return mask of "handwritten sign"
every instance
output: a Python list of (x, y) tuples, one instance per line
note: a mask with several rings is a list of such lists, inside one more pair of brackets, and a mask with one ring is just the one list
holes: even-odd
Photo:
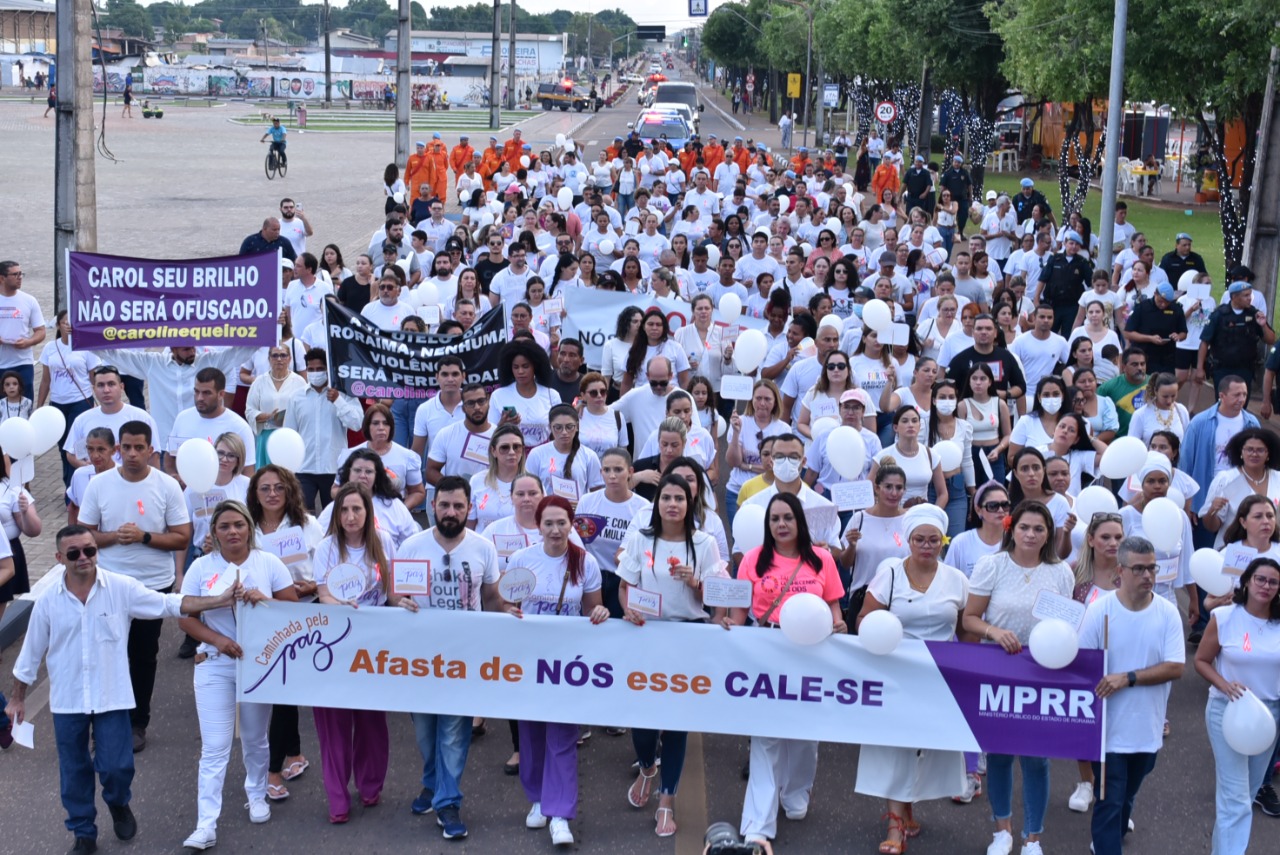
[(838, 529), (838, 511), (834, 504), (814, 507), (806, 507), (804, 510), (814, 541), (818, 542), (825, 541), (827, 532)]
[(1063, 620), (1078, 630), (1085, 616), (1086, 606), (1070, 598), (1046, 589), (1038, 594), (1033, 607), (1033, 616), (1041, 620), (1056, 619)]
[(841, 482), (830, 486), (831, 498), (838, 511), (846, 511), (861, 510), (872, 506), (875, 502), (873, 485), (872, 481), (863, 481)]
[(430, 562), (424, 559), (396, 559), (391, 562), (391, 591), (398, 596), (404, 596), (427, 595), (430, 590), (429, 584)]
[(498, 584), (499, 593), (506, 601), (518, 604), (522, 602), (532, 594), (537, 584), (536, 574), (528, 568), (522, 567), (515, 567), (507, 570), (500, 578)]
[(735, 344), (742, 330), (741, 326), (735, 324), (725, 326), (722, 331), (720, 337), (720, 344), (723, 347)]
[(560, 297), (546, 299), (543, 303), (541, 307), (546, 314), (550, 315), (553, 313), (558, 314), (564, 311), (564, 300)]
[(1242, 543), (1233, 543), (1226, 546), (1223, 551), (1223, 573), (1231, 576), (1240, 577), (1251, 561), (1259, 555), (1257, 550)]
[(430, 326), (437, 325), (442, 321), (441, 313), (441, 309), (439, 305), (423, 305), (420, 310), (423, 321)]
[(746, 580), (739, 580), (726, 577), (704, 577), (702, 581), (703, 591), (703, 605), (709, 607), (736, 608), (749, 608), (751, 604), (752, 592), (752, 584)]
[(490, 439), (483, 435), (468, 432), (462, 451), (462, 459), (486, 466), (488, 465), (488, 459)]
[(331, 594), (339, 600), (356, 600), (364, 593), (367, 586), (367, 580), (363, 571), (354, 564), (342, 563), (330, 569), (325, 582)]
[(277, 557), (286, 565), (291, 565), (307, 559), (309, 552), (305, 540), (303, 529), (299, 526), (290, 526), (262, 536), (260, 541), (262, 549)]
[(199, 495), (199, 504), (194, 511), (194, 516), (203, 518), (211, 515), (219, 503), (223, 501), (227, 498), (225, 491), (218, 489), (212, 489), (209, 491)]
[(640, 588), (632, 587), (627, 590), (627, 607), (641, 614), (651, 616), (656, 618), (661, 616), (661, 604), (662, 598), (661, 594), (644, 590)]
[(752, 399), (754, 382), (752, 377), (745, 375), (726, 375), (721, 378), (721, 395), (723, 399), (739, 401), (748, 401)]
[(239, 571), (239, 566), (230, 563), (225, 569), (213, 575), (205, 584), (206, 591), (205, 596), (212, 597), (217, 597), (223, 594), (235, 584)]
[(576, 503), (579, 498), (579, 488), (577, 483), (572, 479), (561, 478), (553, 475), (551, 478), (552, 495), (560, 496), (572, 502)]
[(1157, 565), (1156, 584), (1171, 583), (1175, 581), (1178, 574), (1180, 558), (1178, 556), (1165, 559), (1157, 559)]
[(496, 550), (500, 556), (505, 558), (528, 546), (528, 537), (524, 534), (498, 534), (496, 533), (491, 536)]

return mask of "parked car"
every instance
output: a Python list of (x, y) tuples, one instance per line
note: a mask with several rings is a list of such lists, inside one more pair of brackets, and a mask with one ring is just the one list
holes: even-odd
[(637, 131), (642, 140), (648, 141), (661, 138), (665, 138), (678, 152), (693, 133), (690, 127), (678, 114), (643, 111), (634, 123), (629, 123), (628, 128)]
[(543, 83), (538, 86), (536, 98), (543, 110), (549, 111), (556, 107), (563, 111), (568, 111), (570, 107), (579, 112), (592, 107), (590, 95), (579, 88), (561, 83)]

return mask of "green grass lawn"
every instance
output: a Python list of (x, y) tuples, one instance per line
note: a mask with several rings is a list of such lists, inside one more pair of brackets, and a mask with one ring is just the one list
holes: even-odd
[[(1128, 205), (1128, 221), (1147, 235), (1147, 242), (1155, 248), (1157, 264), (1165, 252), (1173, 250), (1177, 233), (1186, 232), (1193, 236), (1193, 248), (1204, 258), (1207, 271), (1212, 277), (1215, 295), (1220, 295), (1226, 286), (1220, 219), (1216, 206), (1193, 206), (1193, 214), (1189, 217), (1180, 204), (1152, 204), (1126, 195), (1123, 199)], [(984, 188), (1012, 194), (1019, 191), (1019, 183), (1023, 175), (1015, 173), (994, 173), (987, 171)], [(1090, 220), (1095, 234), (1100, 234), (1101, 192), (1092, 187), (1084, 203), (1085, 216)], [(1036, 178), (1038, 188), (1048, 200), (1060, 222), (1061, 201), (1056, 178)]]

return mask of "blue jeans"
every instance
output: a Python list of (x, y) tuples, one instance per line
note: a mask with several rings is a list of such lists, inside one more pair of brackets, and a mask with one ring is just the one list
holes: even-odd
[[(127, 709), (95, 714), (53, 714), (53, 719), (59, 764), (62, 803), (68, 815), (64, 825), (76, 836), (97, 840), (94, 774), (96, 770), (102, 785), (104, 802), (112, 806), (128, 805), (131, 797), (130, 787), (134, 774), (130, 713)], [(90, 735), (92, 729), (95, 750), (90, 753)]]
[(1050, 783), (1050, 764), (1047, 758), (1005, 755), (990, 753), (987, 757), (988, 795), (991, 805), (994, 820), (1006, 820), (1012, 818), (1013, 772), (1014, 759), (1018, 760), (1022, 770), (1024, 815), (1022, 833), (1023, 837), (1042, 834)]
[(79, 415), (93, 408), (93, 403), (90, 399), (66, 404), (61, 404), (54, 402), (49, 402), (52, 406), (62, 412), (65, 418), (66, 426), (63, 434), (58, 443), (58, 449), (62, 462), (62, 474), (64, 486), (68, 488), (74, 469), (68, 462), (66, 452), (62, 449), (74, 421)]
[[(945, 479), (948, 492), (948, 502), (944, 509), (948, 517), (948, 530), (944, 533), (949, 537), (954, 537), (965, 530), (969, 503), (969, 499), (965, 484), (962, 470)], [(937, 501), (936, 491), (931, 483), (928, 489), (929, 502), (936, 505)]]
[(437, 812), (446, 807), (460, 808), (462, 801), (460, 782), (465, 766), (471, 741), (471, 716), (465, 716), (412, 713), (417, 743), (424, 762), (422, 786), (434, 792), (432, 806)]
[(733, 522), (735, 516), (738, 509), (738, 492), (726, 490), (725, 499), (727, 519), (726, 529), (731, 535)]
[[(1228, 702), (1219, 697), (1210, 697), (1205, 708), (1205, 723), (1214, 759), (1216, 778), (1216, 816), (1212, 839), (1212, 855), (1243, 855), (1249, 847), (1254, 797), (1272, 766), (1272, 751), (1266, 751), (1250, 757), (1238, 753), (1227, 744), (1222, 732), (1222, 718)], [(1274, 717), (1280, 720), (1280, 702), (1265, 702)]]
[(7, 700), (2, 692), (0, 692), (0, 730), (10, 727), (12, 723), (10, 719), (7, 715), (4, 710), (7, 705)]
[(659, 739), (662, 745), (661, 794), (674, 796), (677, 791), (685, 758), (688, 732), (650, 730), (637, 728), (632, 730), (632, 742), (642, 769), (652, 768), (656, 762)]
[[(1155, 768), (1157, 753), (1139, 753), (1125, 754), (1108, 752), (1105, 756), (1105, 797), (1097, 800), (1094, 806), (1091, 826), (1092, 842), (1095, 855), (1121, 855), (1123, 838), (1128, 832), (1128, 825), (1135, 797), (1144, 778)], [(1102, 765), (1095, 762), (1093, 766), (1095, 781), (1103, 781), (1104, 777)], [(1250, 797), (1247, 810), (1252, 810)]]
[(948, 260), (950, 259), (954, 243), (955, 231), (955, 227), (939, 226), (937, 228), (942, 238), (944, 251)]
[(413, 427), (416, 411), (419, 405), (426, 401), (419, 399), (412, 399), (398, 398), (393, 400), (391, 410), (395, 422), (394, 441), (406, 448), (410, 448), (413, 440)]

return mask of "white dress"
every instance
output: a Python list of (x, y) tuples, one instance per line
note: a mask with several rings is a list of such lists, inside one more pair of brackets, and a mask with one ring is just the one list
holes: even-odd
[[(909, 803), (948, 797), (963, 792), (965, 785), (965, 760), (962, 752), (906, 748), (863, 744), (860, 749), (855, 791), (861, 794)], [(911, 587), (901, 559), (894, 559), (882, 567), (868, 588), (868, 594), (887, 606), (902, 622), (905, 637), (928, 641), (951, 641), (954, 637), (957, 624), (968, 597), (968, 579), (959, 569), (939, 562), (935, 576), (923, 594)]]

